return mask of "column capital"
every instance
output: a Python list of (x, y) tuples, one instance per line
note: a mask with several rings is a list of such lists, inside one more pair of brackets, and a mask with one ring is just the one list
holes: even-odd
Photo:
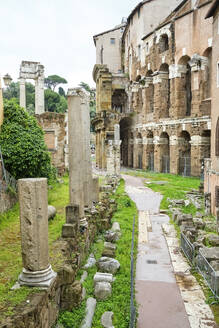
[(75, 87), (77, 88), (72, 88), (68, 89), (67, 93), (67, 97), (80, 97), (81, 101), (81, 104), (84, 104), (89, 102), (90, 95), (89, 94), (86, 90), (80, 87)]

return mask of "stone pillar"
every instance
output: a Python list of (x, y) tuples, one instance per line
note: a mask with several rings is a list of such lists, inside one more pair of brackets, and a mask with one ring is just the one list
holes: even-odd
[(36, 79), (35, 84), (35, 114), (41, 114), (45, 112), (44, 97), (44, 75), (40, 76)]
[(77, 88), (73, 89), (68, 89), (68, 125), (69, 129), (68, 134), (69, 156), (69, 193), (70, 205), (79, 205), (79, 215), (81, 219), (84, 215), (84, 193), (83, 189), (84, 187), (83, 183), (84, 179), (84, 152), (83, 148), (84, 146), (83, 142), (84, 138), (84, 132), (82, 120), (82, 106), (84, 94), (81, 88)]
[(20, 106), (26, 109), (26, 91), (25, 84), (25, 80), (24, 78), (20, 78), (19, 80), (20, 90)]
[(99, 179), (98, 177), (94, 177), (92, 180), (92, 189), (91, 193), (92, 201), (96, 203), (99, 202)]
[(162, 165), (161, 150), (161, 144), (157, 143), (156, 142), (154, 149), (154, 171), (157, 172), (161, 172), (162, 170)]
[(22, 250), (23, 270), (19, 278), (19, 284), (22, 285), (44, 287), (49, 287), (56, 275), (56, 274), (52, 269), (49, 263), (48, 240), (48, 212), (47, 189), (47, 178), (38, 178), (36, 179), (20, 179), (18, 183), (20, 210), (21, 241)]
[(2, 88), (1, 81), (1, 77), (0, 80), (0, 128), (3, 123), (4, 118), (4, 114), (3, 99)]
[(115, 124), (114, 127), (114, 161), (115, 173), (116, 175), (120, 175), (121, 163), (121, 152), (120, 148), (121, 144), (120, 135), (120, 126), (119, 124)]
[(84, 90), (84, 98), (82, 102), (81, 109), (82, 116), (83, 134), (84, 136), (83, 141), (84, 163), (83, 161), (84, 167), (84, 173), (83, 178), (84, 176), (84, 203), (87, 208), (91, 207), (92, 205), (91, 193), (92, 187), (92, 166), (91, 162), (90, 141), (90, 120), (89, 99), (89, 94), (87, 94)]
[(115, 173), (115, 169), (114, 156), (113, 141), (111, 140), (108, 141), (107, 154), (107, 175), (114, 175)]
[(179, 174), (179, 154), (178, 137), (176, 136), (170, 136), (170, 173), (173, 174)]

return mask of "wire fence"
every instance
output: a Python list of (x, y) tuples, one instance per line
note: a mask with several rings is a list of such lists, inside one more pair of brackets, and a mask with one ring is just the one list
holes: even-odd
[(129, 328), (133, 328), (135, 327), (135, 323), (136, 311), (134, 303), (134, 245), (135, 227), (135, 215), (133, 218), (132, 241), (131, 250), (131, 294), (130, 311), (130, 323)]
[(185, 234), (181, 232), (180, 238), (181, 244), (181, 248), (184, 254), (188, 259), (191, 264), (194, 265), (195, 255), (195, 247), (193, 245), (185, 235)]
[(211, 265), (207, 260), (200, 250), (197, 256), (197, 268), (199, 272), (202, 276), (216, 298), (219, 298), (219, 276), (212, 266)]
[(191, 264), (193, 266), (194, 266), (204, 279), (206, 283), (216, 298), (219, 298), (219, 276), (218, 271), (215, 270), (208, 261), (204, 255), (203, 255), (201, 250), (200, 249), (196, 255), (196, 253), (195, 248), (182, 231), (180, 236), (181, 242), (181, 249)]

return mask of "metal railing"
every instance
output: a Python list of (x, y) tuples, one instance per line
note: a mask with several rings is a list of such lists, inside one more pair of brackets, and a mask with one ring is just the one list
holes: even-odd
[(219, 276), (217, 273), (208, 261), (202, 253), (200, 249), (198, 253), (195, 262), (196, 251), (195, 253), (195, 248), (185, 235), (184, 233), (181, 233), (180, 237), (181, 241), (181, 249), (189, 261), (192, 266), (194, 266), (204, 279), (206, 283), (216, 298), (219, 298)]
[(219, 298), (219, 277), (214, 269), (205, 257), (201, 252), (201, 250), (200, 249), (197, 258), (197, 268), (199, 272), (202, 276), (216, 298)]
[(184, 254), (192, 265), (194, 265), (195, 255), (195, 247), (193, 245), (185, 235), (185, 234), (181, 232), (180, 238), (181, 244), (181, 248)]

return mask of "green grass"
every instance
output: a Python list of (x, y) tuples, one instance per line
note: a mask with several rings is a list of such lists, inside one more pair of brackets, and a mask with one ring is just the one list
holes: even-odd
[[(25, 300), (28, 296), (36, 291), (36, 289), (23, 287), (15, 291), (10, 291), (11, 288), (17, 280), (18, 276), (21, 272), (22, 268), (21, 247), (19, 212), (19, 206), (17, 203), (13, 208), (5, 213), (0, 215), (0, 320), (5, 316), (13, 314), (13, 307)], [(48, 190), (48, 203), (56, 207), (57, 213), (55, 219), (49, 222), (49, 234), (50, 256), (53, 267), (59, 259), (58, 252), (53, 245), (53, 243), (61, 234), (61, 229), (65, 219), (64, 207), (68, 204), (68, 176), (63, 177), (64, 184), (54, 183), (51, 189)]]
[[(93, 321), (92, 328), (102, 328), (100, 321), (102, 314), (106, 311), (110, 311), (114, 312), (114, 321), (113, 323), (115, 327), (126, 328), (129, 326), (130, 312), (130, 259), (132, 234), (133, 216), (136, 215), (135, 234), (135, 260), (137, 255), (137, 237), (138, 233), (137, 228), (137, 210), (135, 205), (124, 192), (124, 181), (121, 181), (116, 193), (115, 197), (118, 207), (112, 221), (116, 221), (120, 223), (122, 233), (122, 237), (117, 243), (116, 259), (120, 262), (121, 267), (119, 271), (116, 275), (116, 279), (113, 285), (112, 297), (105, 301), (98, 301)], [(60, 317), (59, 322), (63, 324), (65, 328), (79, 327), (85, 315), (85, 309), (86, 299), (80, 307), (72, 312), (63, 312)], [(93, 277), (97, 270), (95, 267), (88, 270), (89, 275), (87, 279), (84, 283), (87, 293), (86, 298), (93, 297), (94, 288), (93, 285)], [(91, 250), (97, 259), (101, 257), (104, 241), (103, 236), (99, 236)], [(78, 273), (82, 275), (82, 270)]]
[[(129, 171), (128, 174), (131, 175), (146, 178), (145, 179), (146, 186), (152, 189), (153, 191), (161, 193), (163, 196), (161, 203), (161, 209), (168, 210), (169, 203), (167, 198), (174, 199), (186, 199), (186, 193), (192, 189), (198, 189), (200, 184), (200, 179), (195, 177), (185, 177), (178, 175), (166, 174), (160, 173), (156, 173), (144, 171)], [(182, 210), (183, 213), (188, 213), (195, 214), (197, 210), (193, 204), (188, 205), (187, 207), (183, 206)], [(155, 183), (154, 182), (158, 181), (163, 181), (168, 182), (163, 185), (159, 185)], [(149, 184), (146, 182), (150, 182)]]

